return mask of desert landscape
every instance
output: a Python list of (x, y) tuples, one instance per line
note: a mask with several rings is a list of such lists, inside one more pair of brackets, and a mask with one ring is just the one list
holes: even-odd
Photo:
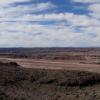
[(100, 48), (1, 48), (0, 51), (0, 100), (100, 100)]
[(100, 100), (100, 0), (0, 0), (0, 100)]

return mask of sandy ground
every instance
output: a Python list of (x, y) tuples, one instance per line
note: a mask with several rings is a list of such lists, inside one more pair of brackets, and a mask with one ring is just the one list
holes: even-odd
[(62, 61), (58, 61), (44, 60), (39, 60), (31, 59), (27, 59), (13, 58), (15, 59), (11, 58), (0, 58), (0, 60), (5, 61), (12, 61), (16, 62), (21, 66), (25, 68), (32, 68), (47, 69), (58, 69), (62, 70), (60, 69), (71, 70), (76, 70), (85, 71), (96, 72), (100, 73), (100, 64), (84, 64), (77, 62)]

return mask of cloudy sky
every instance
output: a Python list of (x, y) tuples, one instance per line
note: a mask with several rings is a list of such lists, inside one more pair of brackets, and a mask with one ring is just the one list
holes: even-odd
[(100, 0), (0, 0), (0, 47), (77, 47), (100, 46)]

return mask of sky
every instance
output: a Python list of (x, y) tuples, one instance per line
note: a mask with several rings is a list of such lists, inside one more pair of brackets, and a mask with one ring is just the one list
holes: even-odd
[(100, 47), (100, 0), (0, 0), (0, 47)]

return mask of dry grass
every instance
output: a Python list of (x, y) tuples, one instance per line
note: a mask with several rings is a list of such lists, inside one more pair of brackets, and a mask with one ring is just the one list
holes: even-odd
[[(0, 83), (3, 83), (1, 84), (0, 85), (0, 100), (67, 100), (65, 99), (72, 100), (99, 100), (99, 95), (98, 91), (100, 90), (100, 74), (87, 72), (81, 71), (71, 71), (57, 70), (39, 69), (26, 69), (22, 68), (17, 64), (13, 62), (7, 63), (2, 63), (1, 61), (0, 66)], [(84, 95), (87, 94), (87, 96)]]
[(62, 86), (86, 86), (100, 83), (100, 74), (87, 72), (77, 71), (65, 71), (61, 70), (63, 71), (59, 70), (49, 70), (39, 69), (36, 69), (32, 70), (31, 78), (30, 78), (32, 82), (36, 82), (42, 84), (40, 83), (45, 84), (54, 84)]

